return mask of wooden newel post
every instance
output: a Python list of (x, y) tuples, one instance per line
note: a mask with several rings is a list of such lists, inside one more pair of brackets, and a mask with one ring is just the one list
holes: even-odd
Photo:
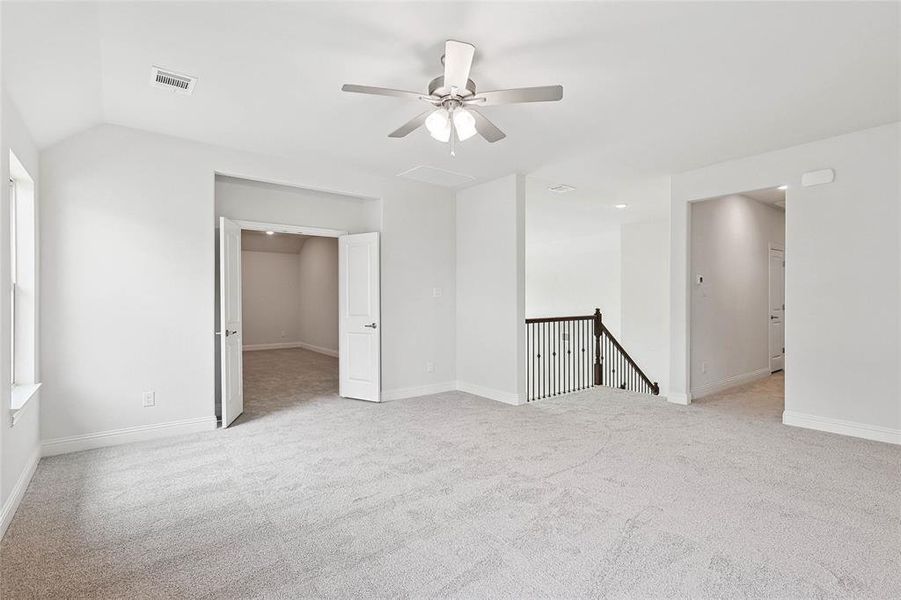
[(594, 315), (594, 356), (594, 385), (599, 386), (603, 384), (602, 377), (601, 346), (600, 343), (603, 327), (602, 322), (602, 316), (599, 308), (596, 308)]

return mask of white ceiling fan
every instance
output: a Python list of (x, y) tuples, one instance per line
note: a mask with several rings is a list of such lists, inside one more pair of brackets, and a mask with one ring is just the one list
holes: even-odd
[(407, 91), (351, 84), (342, 85), (342, 90), (347, 92), (400, 97), (425, 101), (433, 106), (388, 135), (396, 139), (404, 137), (424, 124), (433, 138), (439, 141), (451, 144), (451, 155), (455, 155), (455, 141), (463, 141), (478, 133), (489, 142), (496, 142), (504, 138), (505, 134), (482, 114), (477, 107), (517, 103), (556, 101), (562, 100), (563, 90), (561, 85), (545, 86), (481, 92), (477, 92), (475, 83), (469, 77), (475, 49), (472, 44), (447, 39), (443, 61), (445, 73), (429, 82), (427, 94)]

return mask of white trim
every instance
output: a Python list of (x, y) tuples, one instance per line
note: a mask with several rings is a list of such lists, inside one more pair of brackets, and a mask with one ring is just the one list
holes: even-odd
[(670, 393), (665, 396), (666, 400), (670, 403), (681, 405), (690, 405), (692, 399), (692, 395), (687, 393), (686, 394), (676, 393)]
[(297, 348), (301, 347), (301, 342), (285, 342), (283, 343), (272, 343), (243, 345), (242, 350), (245, 351), (258, 351), (265, 350), (284, 349)]
[(455, 381), (444, 382), (404, 388), (399, 388), (391, 390), (383, 390), (381, 394), (382, 401), (388, 401), (425, 396), (435, 394), (453, 391), (457, 389)]
[(41, 456), (40, 448), (36, 448), (12, 489), (6, 502), (4, 503), (0, 512), (0, 540), (4, 536), (7, 529), (13, 518), (17, 509), (34, 474)]
[(525, 400), (519, 394), (492, 389), (458, 380), (456, 383), (456, 389), (462, 391), (507, 404), (514, 405), (520, 405), (525, 404)]
[(264, 231), (273, 231), (279, 233), (284, 233), (336, 238), (347, 234), (347, 231), (327, 228), (314, 227), (261, 222), (231, 219), (243, 230)]
[(338, 358), (338, 351), (327, 348), (317, 346), (303, 342), (285, 342), (283, 343), (254, 344), (242, 346), (243, 351), (253, 351), (296, 348), (303, 348), (321, 354)]
[(208, 416), (190, 419), (104, 431), (55, 439), (43, 440), (41, 444), (43, 456), (49, 456), (116, 445), (151, 440), (176, 435), (212, 430), (217, 428), (217, 420), (215, 416)]
[(34, 383), (30, 384), (13, 384), (11, 387), (11, 410), (16, 411), (24, 407), (29, 400), (35, 395), (42, 384), (40, 383)]
[(11, 418), (10, 423), (11, 427), (17, 425), (16, 424), (28, 410), (30, 406), (36, 403), (31, 400), (37, 397), (37, 393), (42, 384), (37, 382), (37, 384), (13, 385), (11, 393), (11, 403), (12, 407), (10, 411)]
[(792, 426), (877, 441), (893, 444), (901, 445), (901, 429), (894, 429), (886, 427), (836, 419), (801, 413), (786, 410), (783, 414), (783, 424)]
[(719, 381), (706, 384), (691, 391), (690, 396), (691, 401), (707, 396), (732, 388), (763, 379), (771, 375), (769, 367), (758, 370), (733, 376)]
[(333, 357), (338, 358), (339, 354), (337, 350), (334, 350), (327, 348), (317, 346), (303, 342), (299, 342), (298, 345), (300, 347), (314, 352)]
[(766, 324), (768, 337), (767, 342), (767, 349), (769, 369), (771, 373), (775, 372), (771, 351), (772, 345), (772, 329), (770, 321), (770, 306), (772, 290), (771, 285), (771, 258), (773, 251), (781, 252), (783, 263), (783, 304), (782, 313), (783, 337), (782, 368), (778, 370), (784, 370), (785, 364), (785, 352), (784, 348), (785, 338), (785, 292), (786, 270), (787, 263), (784, 244), (776, 242), (770, 242), (768, 245), (768, 251), (767, 256), (768, 268), (767, 311), (768, 319)]

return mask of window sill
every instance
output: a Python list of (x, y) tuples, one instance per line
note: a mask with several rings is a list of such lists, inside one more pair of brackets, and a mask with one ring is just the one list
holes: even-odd
[(25, 384), (12, 386), (11, 395), (11, 425), (15, 425), (31, 404), (30, 400), (34, 398), (42, 383), (35, 384)]

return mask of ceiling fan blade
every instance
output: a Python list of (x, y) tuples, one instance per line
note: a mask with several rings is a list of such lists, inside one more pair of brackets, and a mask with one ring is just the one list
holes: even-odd
[(473, 116), (475, 120), (475, 127), (478, 133), (490, 143), (496, 142), (506, 137), (506, 134), (497, 127), (480, 112), (468, 106), (467, 109)]
[(410, 91), (398, 90), (386, 88), (349, 84), (344, 84), (341, 89), (345, 92), (397, 97), (413, 99), (428, 99), (428, 95)]
[(477, 93), (474, 97), (467, 99), (467, 103), (471, 103), (478, 106), (487, 106), (504, 104), (537, 102), (560, 101), (563, 96), (563, 88), (560, 84), (550, 86), (544, 86), (482, 92)]
[(453, 40), (447, 40), (446, 43), (444, 59), (444, 87), (449, 88), (455, 87), (461, 90), (465, 90), (469, 76), (474, 55), (475, 47), (470, 44)]
[(423, 125), (426, 119), (434, 110), (428, 110), (415, 117), (396, 130), (390, 133), (388, 137), (397, 138), (402, 138), (409, 134)]

